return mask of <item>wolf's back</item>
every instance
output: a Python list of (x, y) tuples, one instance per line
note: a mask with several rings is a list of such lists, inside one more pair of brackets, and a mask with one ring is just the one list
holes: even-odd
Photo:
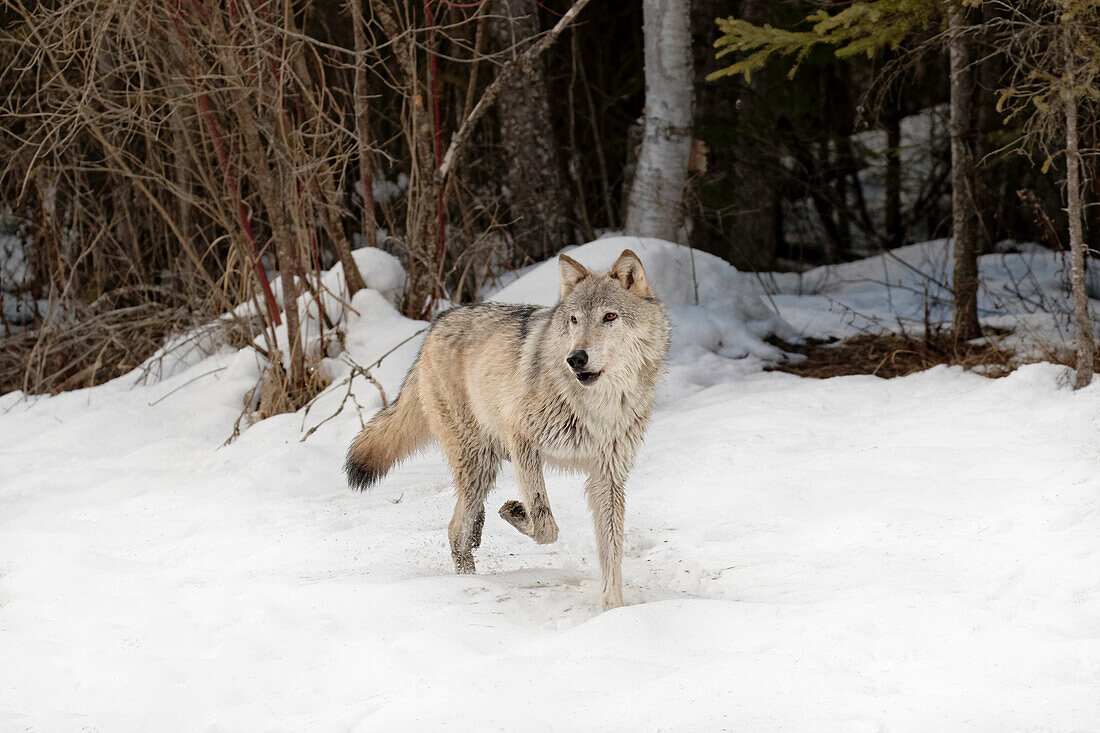
[(405, 380), (398, 398), (391, 404), (375, 415), (365, 428), (353, 441), (348, 451), (345, 468), (349, 484), (353, 489), (364, 490), (382, 478), (394, 464), (407, 457), (430, 439), (429, 427), (419, 401), (418, 377), (419, 364), (415, 364)]

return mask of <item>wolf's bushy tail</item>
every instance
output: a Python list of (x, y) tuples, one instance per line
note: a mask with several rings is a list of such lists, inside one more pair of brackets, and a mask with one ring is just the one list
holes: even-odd
[(349, 484), (354, 489), (365, 490), (383, 477), (394, 464), (408, 456), (426, 443), (430, 437), (429, 426), (419, 403), (418, 375), (417, 371), (419, 365), (415, 365), (408, 375), (396, 400), (374, 416), (363, 431), (354, 439), (348, 451), (345, 468)]

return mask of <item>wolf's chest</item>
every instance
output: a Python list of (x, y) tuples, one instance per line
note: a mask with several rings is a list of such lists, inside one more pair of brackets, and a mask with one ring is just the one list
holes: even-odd
[(545, 458), (561, 464), (587, 464), (636, 432), (632, 428), (638, 417), (634, 411), (625, 408), (587, 412), (570, 408), (567, 404), (562, 403), (531, 413), (529, 427), (531, 436)]

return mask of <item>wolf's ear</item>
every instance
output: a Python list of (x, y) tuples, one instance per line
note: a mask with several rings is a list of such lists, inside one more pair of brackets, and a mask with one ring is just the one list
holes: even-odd
[(624, 289), (641, 297), (652, 297), (652, 293), (642, 265), (637, 255), (627, 248), (621, 254), (612, 267), (610, 271), (611, 276), (620, 282)]
[(560, 298), (564, 299), (572, 290), (578, 282), (587, 277), (590, 273), (585, 267), (566, 255), (561, 253), (558, 258), (561, 277), (561, 285)]

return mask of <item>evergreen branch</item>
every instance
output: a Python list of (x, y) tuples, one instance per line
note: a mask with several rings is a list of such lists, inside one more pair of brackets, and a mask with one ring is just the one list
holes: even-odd
[(750, 82), (752, 72), (763, 68), (773, 56), (794, 57), (794, 63), (787, 77), (792, 77), (814, 48), (822, 45), (832, 47), (835, 56), (841, 59), (863, 54), (871, 58), (885, 48), (895, 50), (909, 37), (928, 26), (942, 21), (946, 3), (923, 0), (869, 0), (855, 3), (832, 14), (824, 10), (818, 10), (806, 16), (803, 21), (811, 26), (809, 31), (795, 31), (777, 28), (768, 24), (756, 25), (746, 20), (734, 18), (718, 18), (716, 22), (722, 34), (715, 43), (717, 59), (732, 53), (749, 54), (740, 60), (707, 76), (708, 81), (732, 75), (742, 75)]

